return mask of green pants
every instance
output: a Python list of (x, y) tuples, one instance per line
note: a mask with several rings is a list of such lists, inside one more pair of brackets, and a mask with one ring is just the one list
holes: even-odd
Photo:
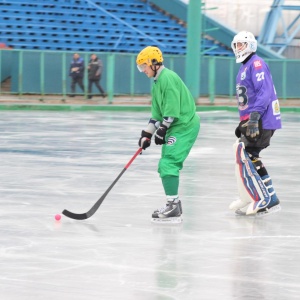
[(167, 131), (166, 139), (167, 143), (162, 146), (161, 158), (159, 162), (158, 168), (158, 172), (161, 178), (165, 189), (166, 195), (176, 195), (178, 192), (179, 178), (179, 171), (183, 168), (183, 164), (197, 138), (200, 128), (200, 119), (198, 115), (196, 115), (190, 127), (186, 129), (181, 131), (177, 129), (176, 131), (171, 128)]

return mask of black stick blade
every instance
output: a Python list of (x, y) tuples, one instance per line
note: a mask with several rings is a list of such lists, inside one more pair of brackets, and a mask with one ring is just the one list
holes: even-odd
[(79, 214), (73, 213), (65, 209), (66, 210), (63, 210), (62, 214), (72, 219), (79, 220), (84, 220), (90, 217), (88, 215), (87, 213), (83, 213)]
[(93, 206), (88, 212), (79, 214), (73, 213), (65, 209), (66, 210), (63, 210), (62, 214), (72, 219), (79, 220), (84, 220), (90, 218), (98, 209), (110, 191), (118, 181), (121, 177), (125, 171), (126, 171), (133, 161), (137, 156), (139, 154), (142, 152), (142, 148), (139, 148), (137, 151), (118, 176), (109, 187), (96, 203)]
[(124, 172), (127, 169), (124, 169), (119, 176), (112, 184), (107, 190), (93, 206), (88, 212), (79, 214), (74, 213), (64, 209), (62, 213), (63, 214), (68, 217), (72, 219), (79, 220), (85, 220), (91, 217), (95, 213), (106, 197), (109, 192), (121, 176)]

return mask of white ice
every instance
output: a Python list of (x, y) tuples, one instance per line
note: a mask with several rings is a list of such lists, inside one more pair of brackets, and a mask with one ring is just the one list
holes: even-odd
[(300, 115), (283, 113), (283, 129), (276, 132), (270, 147), (261, 152), (262, 159), (272, 178), (274, 186), (281, 201), (282, 209), (279, 213), (260, 218), (238, 217), (227, 208), (237, 195), (232, 146), (235, 140), (234, 131), (238, 121), (237, 114), (223, 111), (201, 112), (201, 130), (197, 141), (181, 172), (180, 195), (183, 205), (183, 223), (179, 225), (159, 225), (150, 223), (152, 211), (164, 205), (165, 199), (160, 179), (156, 171), (161, 149), (154, 144), (135, 160), (106, 198), (94, 216), (85, 221), (75, 221), (63, 216), (58, 223), (53, 217), (64, 209), (79, 213), (86, 212), (99, 198), (122, 170), (138, 148), (137, 142), (151, 115), (143, 112), (43, 112), (2, 111), (0, 121), (1, 142), (0, 147), (1, 161), (0, 242), (0, 300), (51, 300), (55, 299), (70, 300), (94, 299), (115, 300), (169, 300), (173, 299), (194, 300), (198, 299), (209, 300), (247, 300), (252, 299), (289, 300), (300, 299), (300, 219), (299, 188), (300, 184), (299, 135)]

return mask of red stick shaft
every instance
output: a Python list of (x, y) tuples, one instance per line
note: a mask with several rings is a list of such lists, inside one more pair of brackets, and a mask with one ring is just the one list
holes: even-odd
[(126, 163), (125, 169), (129, 169), (128, 168), (135, 159), (137, 156), (138, 155), (142, 152), (142, 148), (139, 148), (135, 154), (127, 164)]

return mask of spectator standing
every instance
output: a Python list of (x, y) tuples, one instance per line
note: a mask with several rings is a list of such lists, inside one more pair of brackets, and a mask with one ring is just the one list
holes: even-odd
[(104, 99), (105, 95), (106, 96), (105, 92), (101, 86), (100, 83), (101, 76), (103, 68), (103, 66), (102, 62), (100, 58), (98, 58), (96, 54), (92, 54), (88, 65), (88, 82), (89, 80), (88, 87), (88, 99), (92, 99), (92, 87), (93, 83), (94, 83)]
[(73, 58), (70, 65), (69, 75), (70, 75), (72, 79), (71, 86), (71, 92), (70, 97), (75, 97), (75, 93), (76, 85), (77, 83), (83, 92), (84, 92), (83, 78), (84, 74), (84, 60), (82, 59), (78, 53), (74, 53)]

